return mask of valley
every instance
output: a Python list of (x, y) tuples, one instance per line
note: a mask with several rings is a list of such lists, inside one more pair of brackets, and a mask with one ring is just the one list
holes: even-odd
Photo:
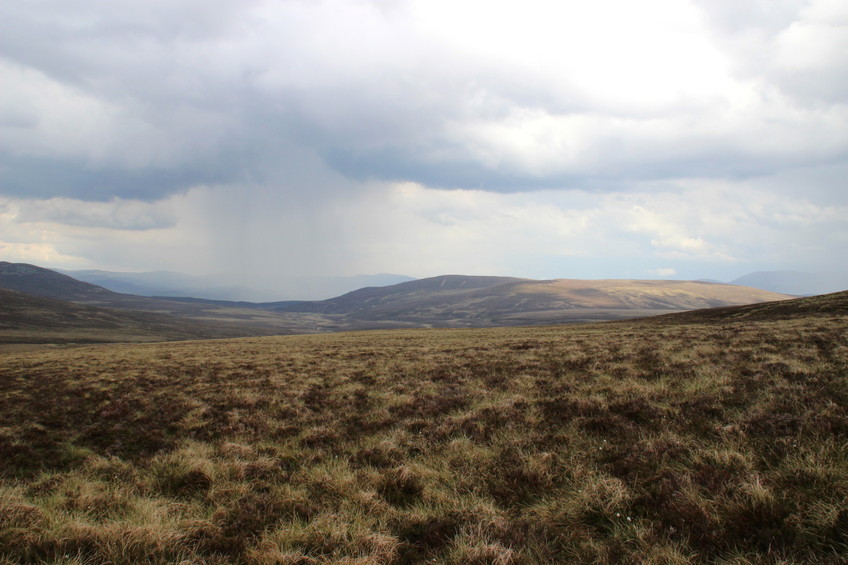
[(421, 329), (93, 346), (0, 353), (0, 563), (253, 563), (600, 563), (805, 563), (840, 564), (848, 550), (848, 292), (825, 296), (602, 323), (470, 329)]
[(164, 341), (201, 338), (322, 333), (344, 331), (425, 328), (470, 328), (572, 323), (634, 318), (706, 308), (786, 300), (792, 296), (741, 286), (696, 281), (636, 280), (539, 280), (504, 277), (448, 275), (356, 290), (328, 300), (312, 301), (238, 302), (186, 297), (152, 297), (118, 293), (38, 266), (0, 262), (0, 288), (18, 293), (0, 295), (0, 308), (5, 314), (0, 323), (0, 343), (48, 342), (67, 343), (101, 341)]

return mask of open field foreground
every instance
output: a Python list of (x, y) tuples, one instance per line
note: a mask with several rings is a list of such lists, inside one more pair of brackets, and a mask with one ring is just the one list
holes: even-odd
[(843, 314), (811, 309), (785, 319), (769, 316), (699, 321), (698, 316), (577, 326), (467, 330), (420, 330), (87, 347), (0, 354), (0, 563), (130, 564), (135, 563), (643, 563), (845, 563), (848, 552), (848, 322)]

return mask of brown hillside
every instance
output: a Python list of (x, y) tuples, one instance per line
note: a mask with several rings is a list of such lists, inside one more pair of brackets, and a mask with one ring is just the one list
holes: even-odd
[(331, 300), (287, 304), (274, 307), (276, 311), (298, 311), (340, 316), (353, 326), (367, 322), (402, 322), (443, 327), (518, 325), (626, 318), (712, 307), (756, 303), (791, 298), (786, 295), (745, 287), (712, 283), (683, 281), (605, 280), (573, 280), (563, 279), (542, 281), (501, 277), (472, 277), (451, 276), (426, 279), (386, 287), (363, 289)]
[(759, 304), (707, 309), (655, 317), (648, 321), (659, 323), (713, 323), (771, 321), (779, 321), (800, 318), (827, 317), (848, 317), (848, 290), (824, 295), (783, 300)]
[(249, 327), (207, 323), (162, 314), (134, 311), (102, 308), (36, 296), (0, 288), (0, 344), (23, 343), (57, 343), (146, 342), (268, 335), (268, 331)]

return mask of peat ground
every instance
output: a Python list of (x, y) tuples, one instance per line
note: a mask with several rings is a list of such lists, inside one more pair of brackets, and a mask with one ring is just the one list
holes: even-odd
[(848, 321), (843, 293), (823, 307), (796, 307), (758, 315), (709, 315), (573, 326), (468, 330), (406, 330), (149, 344), (126, 344), (0, 353), (0, 563), (518, 563), (845, 563), (848, 552)]

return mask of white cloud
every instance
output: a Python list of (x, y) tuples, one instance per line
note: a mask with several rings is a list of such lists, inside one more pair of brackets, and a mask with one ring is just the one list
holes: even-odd
[[(765, 268), (785, 260), (797, 265), (821, 265), (838, 252), (840, 242), (848, 236), (848, 207), (817, 206), (803, 199), (780, 198), (739, 183), (705, 183), (681, 181), (671, 190), (607, 194), (553, 191), (524, 194), (497, 194), (480, 191), (439, 191), (411, 184), (381, 186), (369, 199), (352, 202), (351, 217), (359, 221), (346, 224), (345, 238), (362, 272), (385, 270), (388, 265), (402, 265), (404, 272), (420, 276), (448, 272), (501, 273), (539, 277), (568, 276), (565, 265), (592, 258), (604, 276), (625, 276), (624, 266), (637, 262), (647, 263), (662, 259), (688, 266), (701, 264), (700, 278), (711, 272)], [(812, 254), (801, 242), (815, 242), (818, 249)]]
[(73, 4), (47, 1), (0, 5), (0, 70), (9, 80), (0, 94), (0, 192), (6, 211), (0, 214), (0, 237), (8, 253), (130, 268), (167, 268), (195, 271), (230, 269), (257, 275), (401, 272), (418, 275), (458, 272), (551, 276), (579, 263), (604, 276), (662, 269), (734, 269), (818, 265), (840, 259), (847, 237), (844, 180), (848, 164), (848, 52), (845, 3), (833, 0), (755, 2), (666, 0), (585, 2), (448, 0), (281, 2), (148, 2), (128, 5), (89, 0)]
[(89, 265), (83, 258), (60, 254), (52, 243), (27, 243), (0, 241), (0, 256), (4, 261), (13, 262), (18, 262), (42, 265), (60, 265), (72, 267), (84, 267)]
[(18, 201), (15, 205), (16, 212), (13, 221), (25, 223), (46, 222), (62, 225), (92, 228), (104, 228), (112, 230), (146, 230), (173, 227), (175, 220), (172, 212), (154, 204), (139, 201), (125, 200), (114, 198), (108, 202), (85, 202), (80, 200), (65, 198), (54, 198), (43, 200), (30, 200)]
[(825, 107), (844, 104), (848, 93), (848, 79), (840, 70), (848, 66), (848, 7), (839, 0), (811, 0), (804, 2), (792, 0), (782, 0), (770, 2), (736, 2), (724, 0), (706, 0), (697, 2), (713, 25), (714, 43), (727, 54), (735, 75), (773, 86), (792, 99), (793, 104), (801, 106)]
[(652, 270), (652, 273), (660, 277), (671, 277), (677, 274), (677, 270), (674, 268), (657, 268)]
[[(680, 181), (671, 185), (615, 194), (569, 191), (502, 194), (475, 190), (442, 191), (411, 183), (368, 183), (348, 187), (332, 204), (296, 191), (297, 185), (196, 187), (189, 192), (150, 203), (115, 201), (95, 205), (88, 213), (100, 219), (78, 220), (83, 203), (62, 198), (44, 202), (9, 199), (0, 202), (0, 240), (20, 258), (38, 262), (49, 256), (54, 266), (97, 266), (119, 270), (170, 269), (197, 273), (236, 272), (267, 280), (288, 276), (396, 272), (420, 277), (446, 273), (501, 274), (538, 278), (664, 276), (652, 266), (660, 262), (680, 276), (732, 279), (749, 271), (787, 266), (825, 271), (848, 242), (848, 206), (821, 206), (801, 198), (789, 198), (736, 182)], [(167, 218), (167, 222), (138, 230), (148, 218)]]
[[(684, 1), (565, 3), (536, 0), (528, 3), (463, 1), (333, 2), (219, 3), (223, 15), (188, 19), (188, 9), (157, 4), (125, 11), (95, 2), (71, 14), (65, 9), (6, 8), (7, 20), (32, 35), (56, 35), (56, 41), (34, 49), (20, 30), (6, 37), (11, 82), (10, 123), (38, 123), (4, 150), (17, 155), (75, 159), (76, 166), (168, 169), (187, 178), (164, 189), (154, 181), (144, 184), (151, 199), (201, 183), (248, 182), (282, 168), (277, 161), (294, 147), (313, 152), (348, 176), (411, 181), (442, 188), (528, 189), (587, 186), (596, 178), (675, 178), (690, 172), (713, 178), (756, 174), (843, 156), (848, 150), (848, 111), (842, 103), (821, 104), (818, 93), (801, 100), (805, 88), (840, 90), (845, 58), (842, 8), (821, 1), (803, 9), (743, 14), (749, 25), (731, 29), (703, 16), (732, 13), (729, 6), (703, 7)], [(128, 195), (118, 182), (110, 194)], [(757, 53), (768, 53), (765, 66)]]

